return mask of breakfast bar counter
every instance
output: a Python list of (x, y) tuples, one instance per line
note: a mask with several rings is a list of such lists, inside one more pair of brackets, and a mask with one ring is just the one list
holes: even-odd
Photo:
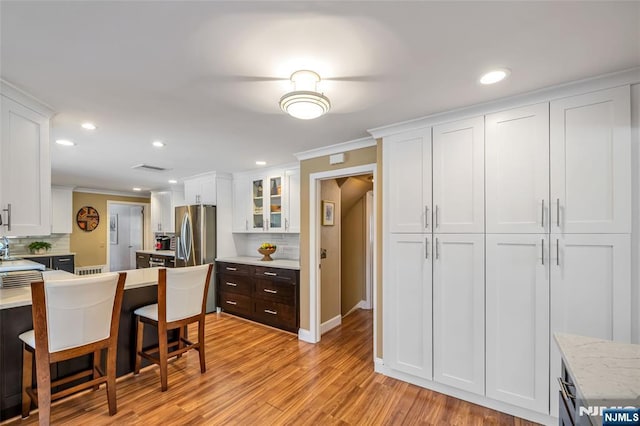
[(291, 259), (281, 259), (275, 258), (271, 261), (262, 261), (259, 256), (254, 257), (248, 256), (237, 256), (235, 257), (228, 257), (216, 258), (216, 262), (235, 263), (276, 268), (300, 270), (300, 264), (299, 260)]

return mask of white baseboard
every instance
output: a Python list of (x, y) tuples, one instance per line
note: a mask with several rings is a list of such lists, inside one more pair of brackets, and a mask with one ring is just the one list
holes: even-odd
[(374, 371), (381, 374), (388, 375), (386, 372), (383, 359), (375, 356), (374, 361)]
[(298, 336), (299, 340), (306, 342), (314, 344), (318, 342), (314, 339), (312, 337), (310, 330), (303, 329), (299, 328)]
[(322, 335), (332, 329), (341, 325), (342, 315), (338, 315), (321, 324), (320, 330)]
[(343, 318), (349, 315), (355, 311), (361, 309), (369, 309), (365, 306), (367, 305), (366, 301), (362, 300), (359, 302), (349, 310), (346, 314), (342, 315), (342, 319)]

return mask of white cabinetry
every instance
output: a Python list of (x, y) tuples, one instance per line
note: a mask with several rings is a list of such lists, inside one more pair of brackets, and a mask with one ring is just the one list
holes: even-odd
[(431, 136), (431, 129), (427, 128), (386, 137), (384, 142), (393, 147), (385, 151), (388, 166), (385, 170), (387, 185), (384, 196), (388, 197), (389, 231), (395, 233), (423, 233), (432, 231), (432, 195)]
[(176, 206), (185, 204), (184, 193), (180, 191), (155, 191), (151, 192), (151, 232), (166, 232), (171, 233), (175, 232), (175, 208)]
[(0, 235), (15, 236), (49, 235), (51, 231), (51, 174), (49, 136), (49, 119), (51, 112), (10, 87), (2, 83), (1, 116), (2, 130), (0, 148), (0, 220), (1, 218)]
[(418, 377), (428, 379), (432, 378), (432, 242), (431, 236), (418, 234), (392, 234), (389, 238), (389, 249), (387, 266), (385, 270), (385, 286), (383, 295), (384, 305), (384, 354), (385, 364), (396, 370)]
[(185, 200), (185, 204), (204, 204), (217, 205), (217, 193), (216, 189), (217, 173), (208, 173), (184, 180), (185, 195), (184, 193)]
[(628, 85), (617, 88), (566, 98), (551, 102), (550, 117), (551, 151), (551, 170), (552, 232), (573, 233), (631, 233), (631, 160), (630, 137), (630, 91)]
[(548, 413), (549, 405), (549, 241), (548, 235), (522, 234), (486, 234), (486, 396), (495, 399), (542, 413)]
[(484, 395), (485, 350), (484, 345), (485, 292), (484, 285), (484, 234), (437, 234), (434, 240), (433, 281), (433, 326), (434, 380), (446, 384), (478, 394)]
[(233, 179), (233, 232), (249, 232), (249, 221), (251, 214), (251, 198), (249, 194), (251, 194), (251, 179), (239, 177), (236, 175)]
[(543, 233), (549, 231), (548, 207), (549, 203), (549, 103), (544, 103), (488, 115), (486, 117), (486, 233)]
[(58, 234), (68, 234), (72, 233), (73, 213), (72, 214), (73, 196), (73, 192), (71, 188), (59, 187), (51, 187), (51, 233)]
[(433, 127), (433, 179), (434, 233), (484, 233), (484, 116)]
[(285, 171), (285, 187), (284, 185), (286, 196), (284, 209), (285, 217), (285, 232), (298, 233), (300, 232), (300, 168), (295, 169), (290, 169)]

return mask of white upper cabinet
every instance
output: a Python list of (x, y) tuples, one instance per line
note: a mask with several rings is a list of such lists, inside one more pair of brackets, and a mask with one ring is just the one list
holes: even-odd
[(569, 233), (631, 233), (631, 186), (630, 107), (630, 90), (628, 85), (617, 88), (566, 98), (551, 102), (550, 117), (551, 152), (551, 219), (552, 232)]
[(385, 270), (385, 283), (383, 299), (384, 360), (385, 364), (396, 370), (418, 377), (428, 379), (432, 379), (432, 238), (423, 234), (390, 234), (388, 260)]
[(151, 204), (151, 232), (160, 232), (171, 233), (175, 232), (175, 207), (181, 205), (185, 204), (184, 193), (180, 191), (155, 191), (151, 192), (150, 202)]
[(495, 235), (487, 234), (486, 239), (486, 396), (500, 401), (546, 414), (549, 408), (549, 235), (523, 234), (519, 235), (509, 234)]
[[(630, 279), (631, 249), (630, 236), (621, 234), (570, 234), (563, 236), (559, 235), (551, 237), (551, 362), (550, 377), (552, 389), (550, 394), (557, 395), (559, 388), (555, 378), (560, 376), (561, 357), (557, 345), (552, 336), (557, 332), (569, 333), (629, 343), (631, 338), (631, 290)], [(558, 398), (551, 398), (551, 414), (558, 416)]]
[(285, 191), (286, 195), (284, 211), (285, 213), (285, 232), (298, 233), (300, 232), (300, 168), (290, 169), (285, 171)]
[(251, 199), (248, 194), (251, 194), (251, 181), (247, 178), (240, 178), (235, 175), (232, 183), (233, 191), (233, 232), (249, 232), (249, 222), (251, 214), (251, 210), (250, 203)]
[(72, 209), (73, 199), (73, 192), (71, 188), (59, 187), (51, 187), (51, 233), (62, 234), (68, 234), (72, 233), (73, 215)]
[(217, 182), (215, 173), (211, 173), (184, 180), (185, 196), (185, 204), (204, 204), (217, 205), (217, 197), (216, 186)]
[(487, 115), (486, 121), (486, 233), (542, 233), (549, 232), (549, 107), (548, 103), (534, 105)]
[(484, 254), (484, 234), (436, 234), (434, 238), (433, 285), (433, 328), (434, 380), (461, 389), (478, 394), (484, 395), (485, 350), (484, 343), (485, 324)]
[(484, 116), (433, 127), (433, 177), (434, 233), (484, 233)]
[(431, 128), (426, 128), (390, 136), (384, 139), (384, 154), (383, 158), (387, 158), (385, 169), (385, 188), (384, 193), (387, 200), (387, 210), (389, 217), (389, 231), (395, 233), (432, 233), (432, 183), (431, 148)]
[(0, 150), (0, 235), (15, 236), (34, 236), (49, 235), (51, 231), (51, 172), (49, 138), (49, 115), (41, 114), (7, 96), (1, 95), (1, 117), (2, 129)]

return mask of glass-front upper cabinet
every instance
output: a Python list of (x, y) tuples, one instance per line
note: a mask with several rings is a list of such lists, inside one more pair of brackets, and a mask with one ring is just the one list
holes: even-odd
[(270, 203), (269, 219), (267, 225), (269, 229), (278, 230), (282, 228), (282, 176), (274, 177), (269, 179), (270, 195)]
[(282, 175), (268, 178), (252, 180), (252, 229), (256, 231), (275, 231), (282, 230)]

